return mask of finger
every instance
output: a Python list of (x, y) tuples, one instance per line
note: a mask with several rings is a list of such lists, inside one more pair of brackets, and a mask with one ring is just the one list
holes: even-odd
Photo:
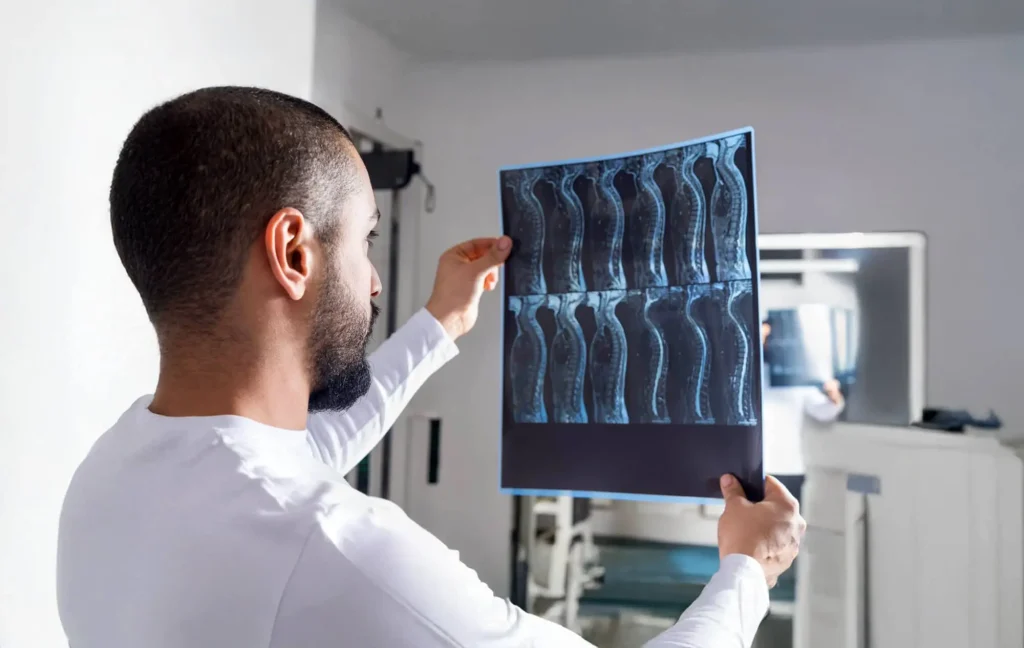
[(461, 242), (451, 249), (464, 258), (469, 261), (474, 261), (486, 255), (489, 250), (493, 247), (499, 237), (481, 237)]
[(731, 502), (735, 502), (746, 501), (745, 493), (738, 479), (730, 474), (725, 474), (720, 480), (720, 485), (723, 497), (727, 505)]
[(494, 270), (503, 264), (508, 257), (511, 251), (512, 243), (510, 238), (506, 236), (502, 236), (497, 239), (489, 249), (486, 254), (472, 262), (478, 276), (484, 275), (490, 271)]
[(785, 503), (795, 507), (797, 506), (797, 500), (780, 481), (773, 476), (767, 475), (765, 481), (765, 500)]

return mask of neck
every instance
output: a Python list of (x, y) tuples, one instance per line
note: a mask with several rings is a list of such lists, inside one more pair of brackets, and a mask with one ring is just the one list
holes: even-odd
[(228, 415), (244, 417), (272, 427), (299, 430), (306, 429), (310, 387), (304, 366), (294, 360), (305, 356), (305, 350), (291, 349), (287, 344), (265, 347), (275, 350), (263, 353), (221, 340), (201, 341), (191, 338), (186, 346), (161, 342), (161, 363), (158, 384), (149, 408), (155, 414), (173, 417), (194, 417)]

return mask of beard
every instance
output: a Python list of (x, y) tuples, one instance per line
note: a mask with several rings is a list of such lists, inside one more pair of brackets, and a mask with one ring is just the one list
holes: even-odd
[(329, 275), (325, 282), (313, 316), (309, 346), (313, 381), (309, 402), (309, 412), (345, 410), (366, 394), (371, 386), (371, 370), (366, 355), (366, 349), (371, 337), (373, 326), (380, 311), (376, 304), (371, 304), (371, 312), (367, 317), (355, 298), (343, 290), (342, 284)]

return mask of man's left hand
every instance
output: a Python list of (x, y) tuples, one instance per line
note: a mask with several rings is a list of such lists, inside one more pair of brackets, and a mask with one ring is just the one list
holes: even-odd
[(494, 290), (498, 282), (498, 270), (508, 257), (511, 250), (511, 239), (504, 236), (479, 238), (461, 243), (443, 253), (439, 261), (432, 293), (426, 305), (427, 310), (439, 321), (454, 340), (465, 334), (475, 325), (479, 312), (479, 302), (484, 291)]

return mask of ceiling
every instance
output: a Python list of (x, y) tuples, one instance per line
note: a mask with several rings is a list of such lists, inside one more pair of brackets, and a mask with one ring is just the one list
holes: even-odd
[(719, 51), (844, 44), (1024, 32), (1024, 0), (328, 0), (340, 3), (348, 15), (382, 34), (402, 50), (426, 60), (518, 60)]

